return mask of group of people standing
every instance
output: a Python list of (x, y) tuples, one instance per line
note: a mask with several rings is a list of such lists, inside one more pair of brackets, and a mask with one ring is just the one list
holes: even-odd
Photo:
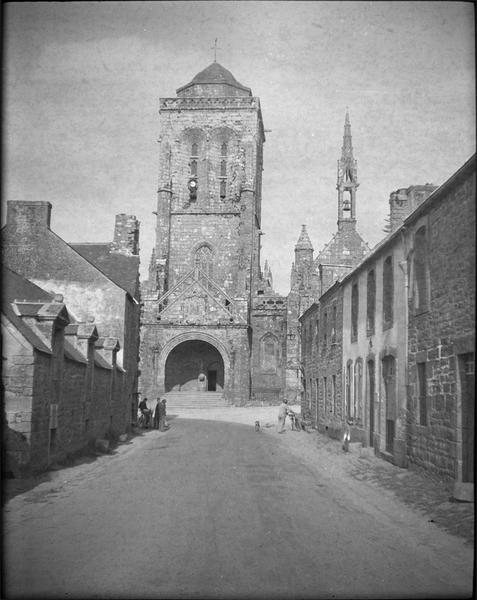
[(169, 426), (166, 417), (166, 398), (157, 398), (154, 408), (149, 408), (148, 399), (144, 398), (138, 405), (139, 413), (144, 416), (144, 427), (152, 427), (161, 431), (165, 431)]

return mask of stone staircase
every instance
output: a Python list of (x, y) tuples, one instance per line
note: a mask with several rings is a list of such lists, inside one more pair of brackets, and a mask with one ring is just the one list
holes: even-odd
[(184, 411), (182, 410), (217, 408), (225, 408), (230, 406), (230, 403), (225, 400), (223, 392), (180, 391), (180, 392), (173, 391), (165, 394), (164, 395), (167, 401), (167, 413), (170, 414), (177, 410)]

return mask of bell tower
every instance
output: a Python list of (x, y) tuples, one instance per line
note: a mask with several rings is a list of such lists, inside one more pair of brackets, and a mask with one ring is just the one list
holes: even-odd
[(158, 191), (156, 214), (156, 241), (151, 259), (147, 289), (143, 295), (142, 355), (140, 390), (146, 396), (160, 393), (173, 394), (207, 392), (221, 393), (232, 404), (243, 404), (250, 400), (250, 364), (252, 337), (251, 311), (253, 295), (260, 277), (261, 193), (264, 133), (259, 97), (252, 95), (251, 89), (238, 82), (230, 71), (215, 61), (176, 90), (176, 97), (161, 98), (159, 106)]
[(357, 162), (354, 158), (353, 153), (351, 129), (348, 110), (347, 109), (345, 120), (343, 142), (341, 158), (338, 161), (337, 188), (338, 192), (338, 228), (340, 229), (347, 225), (355, 226), (356, 222), (356, 191), (359, 185), (357, 178)]

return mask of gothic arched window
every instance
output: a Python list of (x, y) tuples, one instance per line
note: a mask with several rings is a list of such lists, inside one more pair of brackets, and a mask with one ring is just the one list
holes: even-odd
[(208, 245), (204, 244), (196, 250), (194, 259), (195, 261), (195, 266), (204, 274), (210, 278), (212, 276), (213, 264), (213, 253), (211, 249)]
[(261, 338), (260, 343), (260, 365), (262, 369), (272, 371), (276, 371), (278, 366), (277, 353), (278, 355), (278, 340), (272, 333), (267, 333)]
[(358, 325), (359, 303), (359, 297), (358, 284), (356, 283), (352, 285), (351, 306), (351, 340), (356, 341), (358, 334)]

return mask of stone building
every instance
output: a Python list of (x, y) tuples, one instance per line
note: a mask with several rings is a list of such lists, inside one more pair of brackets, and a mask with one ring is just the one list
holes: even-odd
[(115, 338), (99, 338), (95, 323), (76, 322), (64, 303), (62, 295), (52, 295), (9, 269), (3, 266), (2, 313), (2, 354), (3, 412), (4, 416), (2, 455), (4, 472), (18, 476), (27, 470), (40, 471), (87, 446), (98, 438), (113, 437), (125, 432), (127, 424), (123, 407), (124, 370), (115, 362), (120, 342)]
[(122, 401), (119, 407), (127, 423), (131, 423), (131, 419), (137, 400), (137, 382), (140, 322), (139, 287), (138, 223), (135, 218), (124, 215), (117, 215), (113, 243), (69, 245), (50, 229), (51, 203), (43, 201), (7, 201), (7, 222), (2, 231), (2, 251), (4, 264), (15, 272), (49, 292), (62, 294), (76, 320), (85, 322), (93, 316), (98, 330), (119, 340), (118, 364), (126, 371), (123, 380)]
[(304, 388), (301, 403), (302, 413), (306, 413), (314, 425), (320, 432), (325, 433), (332, 437), (339, 438), (343, 434), (344, 414), (342, 396), (342, 351), (343, 337), (342, 333), (343, 319), (343, 290), (337, 280), (320, 298), (318, 303), (313, 303), (307, 311), (300, 317), (301, 331), (301, 359), (303, 383)]
[(406, 377), (407, 348), (406, 344), (407, 312), (406, 257), (400, 235), (390, 235), (373, 249), (358, 266), (340, 282), (343, 292), (343, 384), (344, 390), (343, 407), (344, 417), (351, 425), (351, 440), (375, 447), (374, 450), (401, 467), (406, 465)]
[(402, 225), (406, 217), (418, 207), (438, 187), (432, 184), (427, 183), (424, 185), (414, 185), (407, 188), (401, 188), (395, 191), (390, 194), (389, 203), (390, 208), (389, 215), (389, 232), (392, 232)]
[(401, 228), (408, 258), (408, 338), (407, 451), (410, 461), (456, 479), (456, 497), (473, 498), (475, 435), (475, 231), (476, 164), (474, 155), (407, 218)]
[(287, 299), (287, 369), (286, 378), (288, 395), (294, 398), (303, 393), (300, 371), (300, 341), (299, 318), (313, 302), (318, 300), (334, 283), (345, 275), (369, 252), (369, 248), (356, 229), (356, 207), (358, 182), (357, 162), (354, 158), (350, 121), (348, 111), (345, 118), (343, 141), (341, 156), (338, 161), (337, 180), (336, 188), (338, 193), (337, 201), (338, 211), (337, 230), (331, 239), (315, 257), (313, 257), (313, 247), (304, 224), (295, 248), (295, 261), (292, 266), (290, 284), (290, 292)]
[(149, 280), (144, 284), (141, 347), (141, 392), (145, 397), (168, 393), (170, 401), (179, 394), (213, 393), (235, 404), (244, 404), (250, 401), (278, 401), (283, 386), (284, 374), (286, 329), (284, 325), (285, 303), (265, 281), (260, 265), (261, 209), (261, 186), (265, 137), (259, 99), (219, 63), (214, 62), (177, 90), (177, 97), (160, 99), (159, 119), (160, 135), (156, 241), (150, 264)]
[[(316, 426), (332, 435), (343, 431), (346, 423), (351, 425), (351, 440), (373, 447), (377, 454), (399, 466), (406, 466), (409, 461), (456, 480), (456, 496), (470, 497), (473, 484), (475, 415), (474, 365), (475, 329), (475, 157), (471, 158), (457, 173), (433, 192), (424, 186), (410, 186), (410, 190), (422, 190), (426, 196), (408, 216), (400, 212), (401, 224), (371, 251), (358, 265), (331, 288), (300, 317), (302, 340), (302, 362), (305, 385), (302, 410), (310, 411)], [(329, 340), (330, 303), (335, 303), (337, 314), (335, 351), (324, 352), (323, 338)], [(330, 393), (336, 404), (329, 402), (329, 377), (337, 373), (336, 389)], [(334, 407), (331, 416), (326, 405)]]

